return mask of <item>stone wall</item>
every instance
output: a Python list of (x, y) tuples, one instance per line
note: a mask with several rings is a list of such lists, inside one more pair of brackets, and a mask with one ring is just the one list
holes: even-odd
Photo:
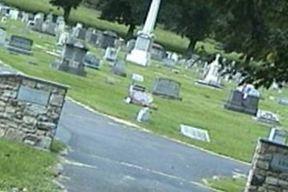
[(0, 74), (0, 138), (3, 137), (7, 139), (25, 143), (33, 146), (47, 149), (50, 148), (51, 143), (56, 133), (58, 123), (61, 113), (67, 91), (68, 88), (62, 85), (26, 76), (18, 74)]
[(245, 192), (288, 192), (288, 146), (276, 143), (263, 139), (259, 141), (252, 164), (252, 168), (250, 172), (248, 181), (247, 186)]

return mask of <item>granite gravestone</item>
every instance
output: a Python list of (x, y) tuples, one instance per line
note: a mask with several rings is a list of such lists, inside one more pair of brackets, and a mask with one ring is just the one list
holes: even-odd
[(245, 99), (243, 96), (243, 92), (242, 92), (238, 90), (234, 90), (236, 91), (232, 91), (231, 95), (228, 100), (226, 104), (225, 103), (225, 108), (230, 110), (244, 113), (255, 116), (257, 115), (259, 102), (260, 98), (258, 96), (248, 95)]
[(166, 78), (158, 78), (154, 83), (153, 89), (152, 94), (153, 92), (153, 95), (161, 96), (165, 98), (173, 99), (177, 99), (177, 100), (181, 99), (180, 94), (181, 85), (179, 82)]
[(154, 43), (152, 46), (151, 51), (151, 58), (155, 60), (161, 61), (165, 58), (166, 54), (166, 52), (163, 46)]
[(33, 24), (32, 29), (39, 32), (42, 32), (42, 27), (44, 20), (44, 14), (42, 13), (37, 13), (34, 18), (34, 20)]
[(86, 29), (84, 28), (79, 28), (77, 37), (80, 41), (81, 40), (85, 41), (86, 39)]
[(55, 63), (55, 66), (53, 66), (59, 70), (70, 73), (82, 76), (85, 76), (86, 74), (85, 70), (85, 66), (83, 62), (84, 58), (87, 53), (88, 49), (85, 45), (78, 41), (72, 40), (71, 40), (65, 44), (62, 54), (62, 58), (60, 62), (59, 63)]
[(116, 60), (116, 61), (112, 67), (112, 73), (119, 76), (126, 77), (127, 77), (126, 69), (125, 64), (126, 63), (122, 60)]
[(100, 66), (100, 60), (93, 54), (89, 52), (88, 52), (84, 58), (84, 59), (83, 63), (84, 61), (85, 66), (90, 68), (99, 70)]
[(12, 52), (24, 54), (29, 55), (33, 54), (32, 53), (33, 40), (29, 39), (25, 37), (14, 35), (12, 35), (8, 44), (7, 49)]
[(4, 46), (6, 41), (6, 30), (4, 28), (0, 27), (0, 46)]
[(118, 38), (117, 34), (113, 32), (109, 31), (105, 31), (105, 33), (104, 31), (100, 40), (99, 38), (99, 43), (101, 48), (103, 49), (107, 49), (109, 47), (113, 47), (113, 49), (116, 45), (116, 42)]

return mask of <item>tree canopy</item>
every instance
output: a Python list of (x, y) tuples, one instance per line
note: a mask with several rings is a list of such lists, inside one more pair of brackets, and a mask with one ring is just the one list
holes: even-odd
[(70, 15), (70, 13), (73, 7), (75, 10), (81, 3), (84, 0), (50, 0), (50, 4), (54, 5), (52, 6), (57, 6), (58, 8), (62, 8), (64, 12), (64, 18), (67, 23), (68, 21), (68, 19)]
[(257, 86), (262, 86), (269, 88), (274, 81), (280, 85), (288, 81), (288, 67), (287, 63), (288, 55), (288, 4), (287, 0), (280, 0), (276, 1), (272, 0), (239, 0), (235, 1), (229, 0), (215, 0), (214, 5), (218, 10), (218, 26), (215, 31), (216, 39), (224, 43), (224, 47), (227, 52), (236, 51), (243, 54), (241, 63), (240, 61), (235, 67), (241, 71), (245, 77), (244, 81), (253, 82)]
[(145, 20), (145, 17), (147, 13), (150, 3), (149, 5), (150, 2), (146, 0), (136, 0), (138, 1), (132, 0), (100, 0), (99, 3), (99, 7), (102, 12), (101, 14), (101, 18), (104, 19), (111, 21), (115, 21), (121, 24), (124, 24), (130, 27), (127, 33), (127, 39), (133, 37), (133, 33), (137, 25), (141, 25)]

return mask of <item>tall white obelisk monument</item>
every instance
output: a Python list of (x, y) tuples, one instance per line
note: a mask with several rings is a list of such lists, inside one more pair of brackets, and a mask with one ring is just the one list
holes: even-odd
[(152, 1), (149, 12), (144, 25), (143, 30), (138, 32), (137, 37), (136, 43), (134, 48), (131, 52), (131, 53), (127, 55), (126, 60), (134, 63), (139, 65), (146, 66), (149, 64), (150, 60), (150, 51), (153, 41), (153, 33), (155, 26), (160, 6), (161, 0), (152, 0)]

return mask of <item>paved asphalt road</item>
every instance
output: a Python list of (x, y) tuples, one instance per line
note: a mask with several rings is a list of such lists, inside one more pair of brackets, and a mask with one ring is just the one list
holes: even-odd
[(74, 103), (67, 101), (65, 105), (59, 126), (57, 137), (66, 143), (72, 150), (67, 157), (67, 163), (64, 167), (64, 175), (70, 178), (64, 182), (69, 192), (205, 192), (212, 191), (207, 188), (198, 184), (202, 178), (210, 178), (216, 175), (231, 176), (233, 171), (239, 171), (246, 174), (248, 172), (249, 166), (230, 160), (206, 153), (202, 151), (179, 144), (161, 137), (119, 124), (108, 118), (91, 112)]

